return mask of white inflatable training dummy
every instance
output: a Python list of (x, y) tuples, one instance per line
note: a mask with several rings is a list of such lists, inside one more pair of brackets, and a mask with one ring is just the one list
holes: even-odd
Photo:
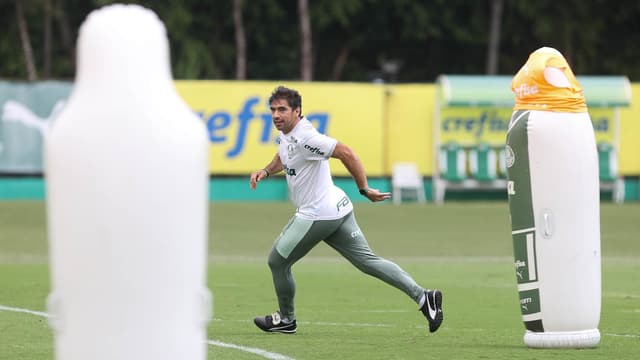
[(573, 348), (596, 347), (600, 339), (598, 327), (601, 307), (601, 270), (598, 161), (595, 136), (581, 87), (562, 54), (553, 48), (541, 48), (532, 53), (526, 63), (513, 78), (512, 89), (517, 99), (507, 133), (506, 158), (508, 178), (508, 190), (516, 273), (521, 310), (525, 328), (524, 342), (528, 347), (543, 348)]
[(171, 76), (167, 35), (164, 25), (153, 12), (136, 5), (111, 5), (92, 12), (81, 25), (78, 41), (77, 72), (73, 90), (67, 104), (48, 133), (45, 144), (48, 232), (50, 248), (51, 292), (47, 304), (55, 337), (55, 358), (61, 360), (206, 359), (206, 324), (210, 316), (210, 294), (206, 286), (208, 187), (208, 142), (204, 126), (176, 93)]

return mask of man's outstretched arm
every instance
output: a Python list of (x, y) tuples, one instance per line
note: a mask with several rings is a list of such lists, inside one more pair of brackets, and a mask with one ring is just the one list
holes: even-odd
[(377, 189), (369, 188), (366, 173), (362, 163), (355, 152), (348, 146), (342, 143), (338, 142), (331, 156), (331, 157), (339, 159), (352, 176), (357, 185), (359, 190), (364, 190), (363, 195), (373, 202), (385, 200), (391, 198), (391, 193), (387, 192), (381, 192)]

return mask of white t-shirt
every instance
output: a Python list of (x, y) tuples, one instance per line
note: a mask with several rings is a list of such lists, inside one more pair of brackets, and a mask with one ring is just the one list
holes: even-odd
[(291, 200), (297, 208), (296, 216), (310, 220), (329, 220), (338, 219), (350, 213), (353, 209), (351, 201), (341, 189), (334, 185), (332, 178), (328, 161), (336, 146), (337, 140), (319, 133), (306, 118), (302, 118), (292, 131), (287, 134), (280, 133), (277, 140), (279, 156), (283, 165)]

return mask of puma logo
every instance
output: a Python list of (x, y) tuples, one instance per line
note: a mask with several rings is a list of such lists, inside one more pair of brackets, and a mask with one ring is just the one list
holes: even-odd
[(1, 115), (2, 121), (19, 123), (27, 127), (36, 129), (44, 137), (48, 132), (53, 121), (61, 111), (65, 104), (65, 100), (59, 100), (54, 106), (48, 117), (42, 118), (35, 114), (33, 111), (23, 104), (14, 100), (9, 100), (4, 103), (2, 110), (2, 117)]

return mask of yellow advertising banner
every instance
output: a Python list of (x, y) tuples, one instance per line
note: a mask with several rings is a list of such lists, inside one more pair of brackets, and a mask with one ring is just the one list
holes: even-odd
[[(271, 93), (277, 86), (282, 85), (298, 90), (302, 96), (302, 112), (314, 125), (320, 131), (352, 147), (363, 162), (369, 175), (384, 176), (383, 152), (384, 148), (383, 120), (384, 100), (384, 87), (370, 84), (340, 83), (278, 82), (264, 81), (175, 81), (176, 88), (188, 105), (202, 118), (206, 125), (211, 145), (210, 152), (210, 170), (212, 174), (244, 175), (262, 167), (271, 161), (277, 150), (275, 139), (278, 133), (272, 124), (270, 111), (267, 102)], [(331, 159), (333, 174), (338, 175), (349, 175), (343, 165)]]
[(640, 86), (639, 82), (632, 84), (632, 99), (630, 108), (620, 108), (620, 126), (619, 161), (619, 170), (622, 175), (630, 175), (635, 176), (640, 175)]
[(436, 86), (432, 84), (394, 84), (387, 87), (387, 104), (386, 108), (387, 116), (386, 123), (387, 151), (387, 164), (386, 173), (391, 175), (393, 163), (401, 162), (411, 162), (416, 164), (420, 173), (427, 176), (431, 175), (434, 167), (433, 144), (433, 116), (435, 105), (435, 96)]
[[(512, 112), (511, 108), (474, 107), (476, 108), (443, 108), (441, 112), (440, 133), (440, 143), (455, 142), (464, 146), (472, 146), (482, 142), (488, 143), (495, 146), (503, 146), (506, 139), (506, 132)], [(605, 108), (595, 108), (589, 110), (597, 141), (605, 141), (613, 144), (614, 138), (614, 110)]]

